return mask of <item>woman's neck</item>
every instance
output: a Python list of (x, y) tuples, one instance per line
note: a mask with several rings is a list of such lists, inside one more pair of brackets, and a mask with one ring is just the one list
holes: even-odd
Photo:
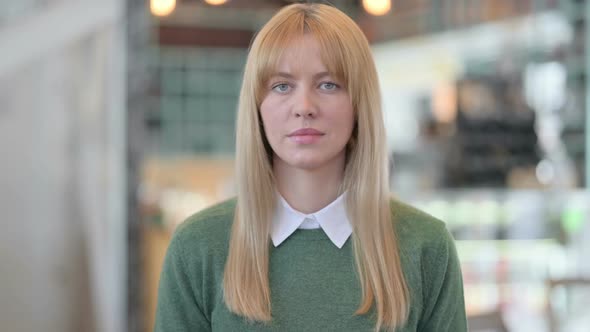
[(290, 206), (300, 212), (309, 214), (320, 210), (331, 203), (339, 196), (344, 174), (344, 166), (342, 162), (336, 163), (331, 163), (322, 167), (310, 170), (297, 168), (288, 165), (280, 160), (275, 160), (273, 168), (276, 181), (277, 189)]

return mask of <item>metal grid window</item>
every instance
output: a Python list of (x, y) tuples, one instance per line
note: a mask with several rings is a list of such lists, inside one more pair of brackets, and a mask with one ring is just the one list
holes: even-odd
[(233, 153), (236, 110), (243, 69), (247, 55), (246, 50), (227, 48), (160, 47), (152, 50), (152, 64), (156, 77), (153, 89), (153, 101), (148, 116), (150, 147), (150, 152), (162, 155), (227, 155)]

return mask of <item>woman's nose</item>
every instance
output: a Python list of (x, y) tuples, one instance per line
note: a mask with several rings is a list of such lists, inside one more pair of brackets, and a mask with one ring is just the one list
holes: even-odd
[(317, 106), (314, 101), (311, 93), (306, 91), (301, 91), (298, 96), (294, 108), (294, 112), (296, 117), (315, 117), (317, 113)]

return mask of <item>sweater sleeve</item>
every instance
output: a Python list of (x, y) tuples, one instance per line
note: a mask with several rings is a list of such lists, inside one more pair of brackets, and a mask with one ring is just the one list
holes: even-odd
[(197, 283), (191, 283), (185, 262), (183, 248), (179, 231), (173, 237), (167, 250), (160, 278), (154, 332), (178, 332), (201, 331), (211, 331), (211, 326), (210, 321), (205, 313), (201, 304), (199, 303), (200, 295), (194, 285)]
[(441, 232), (440, 241), (435, 250), (425, 254), (423, 263), (424, 291), (425, 289), (424, 308), (418, 330), (422, 332), (468, 332), (467, 325), (465, 307), (462, 275), (459, 261), (453, 238), (445, 228)]

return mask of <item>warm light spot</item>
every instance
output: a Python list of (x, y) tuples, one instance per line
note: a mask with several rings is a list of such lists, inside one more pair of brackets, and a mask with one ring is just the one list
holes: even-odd
[(381, 16), (386, 14), (387, 13), (391, 10), (391, 0), (363, 0), (363, 6), (364, 8), (369, 14), (377, 16)]
[(457, 114), (457, 92), (454, 84), (449, 83), (447, 84), (442, 84), (442, 83), (435, 87), (433, 94), (433, 102), (432, 100), (433, 114), (438, 122), (451, 123), (455, 121)]
[(212, 5), (221, 5), (227, 2), (227, 0), (205, 0), (206, 3)]
[(170, 14), (175, 9), (176, 5), (176, 0), (151, 0), (150, 3), (150, 10), (153, 15), (160, 16), (166, 16)]

